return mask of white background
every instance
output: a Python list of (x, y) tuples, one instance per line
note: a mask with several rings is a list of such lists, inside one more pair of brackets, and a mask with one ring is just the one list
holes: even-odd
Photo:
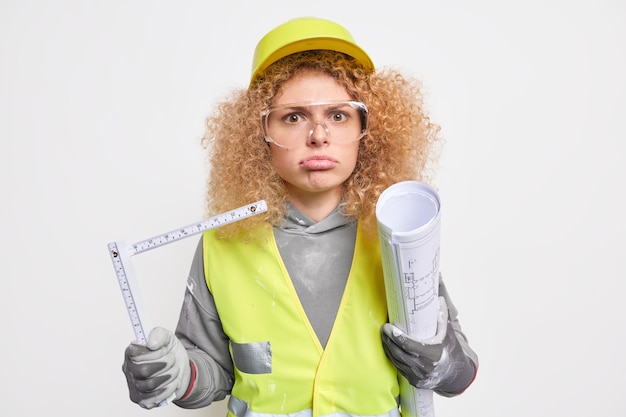
[[(344, 24), (380, 67), (394, 66), (422, 78), (428, 95), (428, 105), (447, 142), (436, 182), (443, 202), (442, 268), (465, 329), (482, 362), (476, 382), (464, 395), (451, 399), (436, 397), (436, 416), (623, 416), (626, 405), (625, 387), (623, 286), (625, 254), (624, 145), (626, 138), (626, 8), (621, 1), (417, 1), (413, 2), (287, 1), (64, 1), (5, 0), (0, 3), (0, 216), (2, 233), (0, 307), (0, 414), (13, 417), (58, 414), (101, 416), (225, 415), (223, 402), (203, 410), (185, 411), (173, 406), (148, 412), (130, 402), (121, 368), (123, 350), (133, 335), (105, 244), (114, 240), (138, 241), (202, 219), (206, 163), (199, 142), (206, 113), (233, 87), (246, 87), (254, 45), (265, 32), (293, 16), (310, 15), (329, 18)], [(134, 258), (149, 316), (155, 324), (174, 328), (196, 239), (192, 238)]]

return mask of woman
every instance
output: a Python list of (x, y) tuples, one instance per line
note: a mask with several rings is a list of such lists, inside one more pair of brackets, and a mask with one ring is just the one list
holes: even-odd
[(157, 327), (151, 333), (146, 347), (131, 343), (125, 351), (124, 371), (127, 378), (131, 400), (148, 409), (171, 397), (182, 408), (200, 408), (229, 395), (229, 416), (272, 414), (327, 415), (338, 413), (360, 416), (384, 415), (398, 416), (399, 374), (416, 387), (432, 389), (444, 396), (456, 396), (472, 383), (479, 362), (461, 330), (455, 309), (441, 280), (439, 291), (443, 320), (434, 339), (419, 344), (388, 323), (374, 205), (382, 191), (396, 182), (413, 179), (427, 180), (437, 155), (438, 129), (423, 111), (419, 83), (394, 71), (376, 71), (371, 60), (341, 25), (323, 19), (305, 18), (290, 21), (269, 32), (257, 45), (249, 88), (233, 93), (208, 119), (204, 143), (209, 151), (208, 212), (213, 215), (263, 199), (267, 202), (268, 212), (204, 233), (193, 262), (176, 333)]

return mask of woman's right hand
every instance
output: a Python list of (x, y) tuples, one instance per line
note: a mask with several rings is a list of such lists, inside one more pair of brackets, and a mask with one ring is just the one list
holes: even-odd
[(151, 331), (146, 345), (132, 343), (125, 349), (124, 361), (122, 369), (126, 377), (129, 390), (130, 399), (142, 407), (148, 409), (156, 407), (168, 399), (180, 399), (186, 392), (190, 382), (191, 371), (188, 355), (185, 348), (174, 334), (168, 330), (157, 327)]

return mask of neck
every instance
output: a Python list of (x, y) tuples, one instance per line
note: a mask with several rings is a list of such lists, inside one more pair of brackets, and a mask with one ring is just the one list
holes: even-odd
[(315, 222), (319, 222), (328, 216), (338, 205), (341, 199), (341, 194), (333, 191), (334, 192), (328, 192), (300, 194), (289, 193), (289, 200), (293, 206), (297, 208), (302, 213)]

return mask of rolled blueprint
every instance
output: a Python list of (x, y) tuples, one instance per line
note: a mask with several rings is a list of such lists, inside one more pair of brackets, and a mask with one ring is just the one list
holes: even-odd
[[(376, 208), (376, 213), (389, 317), (390, 322), (416, 340), (422, 340), (432, 337), (436, 334), (439, 305), (438, 300), (440, 238), (440, 203), (438, 194), (429, 186), (417, 181), (403, 181), (395, 184), (386, 189), (379, 198)], [(434, 417), (433, 394), (431, 390), (418, 389), (409, 384), (405, 378), (400, 378), (400, 396), (401, 412), (403, 417)]]

